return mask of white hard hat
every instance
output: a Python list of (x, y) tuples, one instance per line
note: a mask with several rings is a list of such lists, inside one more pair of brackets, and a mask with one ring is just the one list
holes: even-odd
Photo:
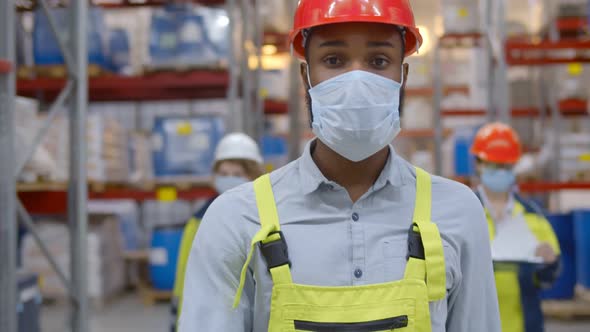
[(232, 133), (225, 136), (219, 143), (215, 152), (215, 162), (231, 159), (238, 159), (251, 160), (261, 164), (264, 162), (257, 144), (250, 136), (242, 133)]

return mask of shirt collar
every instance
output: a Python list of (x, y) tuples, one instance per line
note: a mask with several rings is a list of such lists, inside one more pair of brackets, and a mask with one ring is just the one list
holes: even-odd
[[(305, 195), (315, 192), (320, 186), (325, 184), (330, 185), (337, 186), (337, 184), (327, 179), (321, 172), (315, 163), (311, 155), (312, 150), (316, 144), (316, 140), (314, 139), (307, 144), (302, 155), (299, 159), (299, 172), (301, 187)], [(398, 188), (404, 184), (402, 173), (402, 162), (392, 146), (389, 146), (390, 152), (386, 165), (374, 185), (374, 189), (377, 190), (384, 187), (388, 184)]]

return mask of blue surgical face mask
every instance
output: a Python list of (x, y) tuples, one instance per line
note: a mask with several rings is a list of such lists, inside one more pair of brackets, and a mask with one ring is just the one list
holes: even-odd
[(494, 192), (506, 192), (510, 191), (515, 182), (515, 175), (512, 170), (502, 169), (484, 168), (481, 176), (482, 184), (487, 188)]
[(345, 158), (355, 162), (361, 161), (373, 155), (391, 143), (401, 130), (399, 112), (400, 93), (402, 84), (390, 79), (366, 71), (354, 70), (327, 80), (308, 90), (312, 101), (312, 109), (313, 119), (312, 126), (314, 134), (326, 145)]
[(242, 184), (249, 182), (248, 178), (233, 176), (221, 176), (219, 175), (214, 177), (214, 187), (217, 192), (221, 194)]

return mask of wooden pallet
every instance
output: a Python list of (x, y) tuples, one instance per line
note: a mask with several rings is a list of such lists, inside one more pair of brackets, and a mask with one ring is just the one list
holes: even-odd
[(38, 182), (31, 183), (23, 182), (17, 183), (17, 191), (22, 192), (48, 191), (62, 191), (67, 190), (67, 183), (61, 182), (42, 181)]
[[(118, 292), (120, 293), (111, 294), (107, 296), (103, 297), (93, 297), (88, 299), (88, 303), (90, 307), (94, 310), (102, 310), (106, 308), (121, 298), (124, 292)], [(43, 304), (49, 306), (54, 306), (63, 307), (69, 305), (70, 301), (68, 297), (63, 296), (59, 296), (43, 295)]]
[[(64, 78), (68, 76), (67, 66), (63, 65), (49, 65), (27, 66), (22, 66), (18, 68), (17, 74), (18, 78), (24, 79), (28, 79), (41, 77), (52, 78)], [(88, 64), (88, 77), (96, 77), (111, 74), (110, 72), (98, 65), (94, 64)]]
[(149, 262), (149, 250), (138, 250), (134, 251), (128, 251), (124, 253), (124, 257), (127, 262), (134, 264), (138, 274), (138, 279), (134, 282), (135, 286), (144, 305), (148, 306), (152, 306), (159, 302), (170, 302), (172, 299), (172, 291), (164, 291), (155, 289), (148, 284), (147, 277), (147, 270)]
[(152, 306), (159, 302), (171, 302), (173, 294), (172, 291), (165, 291), (153, 289), (152, 287), (141, 281), (138, 288), (143, 304), (147, 306)]
[(558, 319), (564, 320), (581, 319), (585, 319), (590, 318), (590, 303), (582, 300), (576, 299), (577, 300), (563, 301), (547, 301), (543, 302), (543, 311), (545, 316)]
[(586, 319), (590, 318), (590, 291), (579, 286), (576, 289), (576, 297), (572, 300), (556, 301), (552, 300), (543, 302), (543, 311), (545, 316), (557, 319), (565, 320), (582, 319)]
[(579, 284), (576, 288), (576, 297), (581, 300), (586, 302), (590, 303), (590, 289), (588, 289), (580, 285)]

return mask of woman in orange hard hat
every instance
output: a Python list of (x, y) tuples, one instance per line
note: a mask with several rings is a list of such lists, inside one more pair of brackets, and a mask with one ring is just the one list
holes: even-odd
[(471, 151), (477, 158), (477, 169), (481, 182), (476, 192), (486, 209), (500, 310), (503, 332), (542, 332), (544, 327), (539, 297), (539, 290), (544, 287), (549, 287), (557, 279), (559, 268), (559, 257), (560, 249), (552, 227), (543, 215), (542, 211), (532, 203), (525, 200), (515, 192), (515, 176), (513, 169), (521, 156), (521, 144), (517, 134), (511, 127), (501, 123), (491, 123), (481, 128), (476, 135)]
[(300, 74), (307, 89), (312, 128), (317, 137), (307, 145), (302, 156), (288, 165), (219, 197), (207, 211), (190, 254), (185, 281), (183, 310), (180, 320), (180, 331), (257, 331), (341, 331), (500, 332), (500, 323), (484, 209), (470, 189), (456, 182), (433, 176), (403, 160), (390, 145), (400, 131), (400, 106), (408, 70), (403, 59), (417, 51), (422, 40), (408, 0), (300, 0), (290, 38), (294, 54), (304, 60)]

